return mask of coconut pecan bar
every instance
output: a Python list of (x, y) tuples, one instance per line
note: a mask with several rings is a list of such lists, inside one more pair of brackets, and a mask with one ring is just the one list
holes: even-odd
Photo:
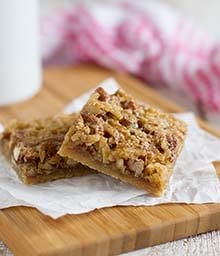
[(159, 197), (166, 187), (174, 165), (177, 158), (183, 146), (186, 129), (186, 125), (172, 115), (155, 109), (151, 107), (147, 107), (136, 102), (122, 90), (118, 90), (115, 94), (110, 95), (101, 88), (98, 88), (92, 95), (75, 120), (73, 125), (65, 137), (65, 139), (58, 153), (64, 157), (68, 157), (92, 168), (98, 171), (136, 186), (154, 194)]
[(21, 181), (27, 184), (34, 184), (58, 179), (84, 175), (92, 173), (92, 170), (84, 166), (77, 162), (66, 157), (62, 157), (56, 153), (63, 142), (64, 136), (73, 123), (75, 115), (66, 116), (60, 116), (51, 118), (36, 120), (29, 122), (23, 122), (13, 121), (9, 124), (1, 135), (0, 143), (0, 147), (3, 154), (12, 165)]

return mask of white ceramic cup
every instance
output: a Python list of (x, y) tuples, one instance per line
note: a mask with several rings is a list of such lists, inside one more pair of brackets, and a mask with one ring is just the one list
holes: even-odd
[(41, 84), (41, 66), (39, 40), (38, 6), (38, 0), (0, 0), (0, 106), (9, 105), (29, 98), (39, 91)]

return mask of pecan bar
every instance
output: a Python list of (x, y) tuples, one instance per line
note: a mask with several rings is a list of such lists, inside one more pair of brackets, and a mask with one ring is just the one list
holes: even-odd
[(186, 129), (185, 123), (170, 114), (162, 112), (151, 107), (147, 107), (136, 102), (122, 90), (118, 90), (115, 94), (111, 95), (107, 94), (102, 88), (98, 88), (92, 95), (75, 120), (73, 125), (65, 137), (65, 139), (58, 153), (64, 157), (68, 157), (98, 171), (145, 190), (159, 197), (166, 187), (174, 165), (177, 158), (183, 146)]
[(29, 122), (24, 122), (12, 121), (1, 135), (0, 144), (0, 148), (3, 154), (12, 165), (21, 181), (26, 184), (34, 184), (58, 179), (84, 175), (92, 173), (93, 171), (77, 162), (66, 157), (61, 157), (57, 153), (63, 141), (65, 135), (73, 123), (75, 115), (66, 116), (68, 115), (58, 116), (58, 117), (36, 120)]

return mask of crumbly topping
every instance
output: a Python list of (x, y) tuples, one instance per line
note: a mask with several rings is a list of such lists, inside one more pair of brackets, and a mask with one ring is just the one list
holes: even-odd
[(136, 102), (122, 90), (118, 90), (115, 94), (111, 95), (107, 94), (102, 88), (98, 88), (92, 95), (80, 113), (74, 124), (70, 130), (70, 138), (74, 146), (83, 151), (88, 152), (98, 161), (106, 165), (114, 163), (117, 169), (123, 173), (132, 174), (137, 177), (145, 178), (153, 183), (158, 183), (163, 176), (167, 176), (177, 157), (181, 149), (186, 132), (186, 127), (185, 123), (170, 114), (162, 112), (153, 108), (142, 105)]

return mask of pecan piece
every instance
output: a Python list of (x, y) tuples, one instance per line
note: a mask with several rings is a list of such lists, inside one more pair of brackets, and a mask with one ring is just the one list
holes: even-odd
[(98, 123), (97, 117), (93, 114), (89, 114), (86, 112), (82, 112), (81, 114), (83, 119), (85, 123), (96, 124)]
[(128, 100), (130, 101), (125, 101), (123, 105), (124, 108), (127, 109), (132, 109), (130, 110), (135, 111), (137, 108), (137, 106), (135, 102), (133, 101), (135, 100)]
[(100, 96), (99, 96), (98, 100), (103, 101), (105, 102), (105, 100), (106, 102), (109, 97), (108, 95), (102, 87), (98, 87), (100, 88), (97, 88), (96, 92), (98, 92)]
[(129, 120), (127, 116), (125, 116), (120, 120), (120, 124), (122, 124), (124, 126), (129, 126), (131, 124), (131, 120)]

